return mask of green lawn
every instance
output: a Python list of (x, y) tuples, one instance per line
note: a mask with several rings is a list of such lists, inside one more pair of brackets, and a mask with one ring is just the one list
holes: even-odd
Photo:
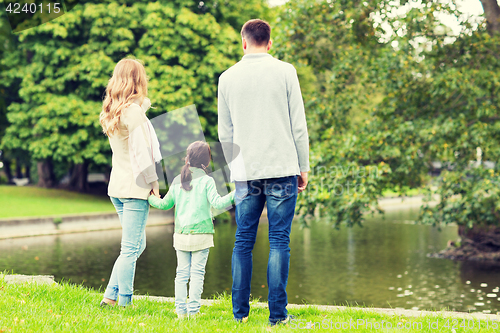
[(44, 216), (98, 212), (113, 212), (114, 208), (109, 199), (105, 197), (100, 197), (57, 189), (49, 189), (27, 186), (28, 187), (8, 186), (0, 186), (0, 218), (23, 217), (34, 216)]
[[(240, 323), (233, 321), (231, 303), (229, 296), (220, 296), (212, 306), (202, 306), (199, 317), (190, 319), (178, 320), (174, 310), (174, 304), (169, 302), (164, 303), (143, 299), (134, 301), (134, 306), (123, 309), (118, 307), (100, 308), (99, 303), (103, 295), (78, 285), (63, 284), (51, 286), (47, 285), (27, 284), (20, 285), (6, 284), (0, 279), (0, 332), (218, 332), (291, 332), (296, 331), (334, 332), (390, 332), (394, 331), (415, 332), (454, 332), (450, 329), (454, 324), (458, 332), (495, 332), (499, 329), (494, 328), (493, 322), (489, 321), (487, 329), (484, 319), (479, 327), (478, 320), (464, 321), (460, 318), (456, 324), (441, 315), (433, 316), (408, 317), (383, 315), (378, 313), (351, 308), (341, 311), (324, 311), (312, 306), (289, 310), (289, 313), (296, 316), (295, 320), (286, 326), (269, 327), (268, 322), (269, 311), (264, 307), (252, 306), (248, 322)], [(462, 329), (459, 325), (474, 325), (474, 329)], [(392, 329), (386, 329), (390, 325)]]
[[(24, 187), (0, 185), (0, 218), (27, 217), (49, 216), (58, 215), (100, 212), (115, 212), (114, 208), (109, 199), (105, 197), (100, 197), (63, 190), (55, 189), (48, 189), (28, 186)], [(399, 195), (396, 190), (385, 190), (382, 197), (395, 197)], [(420, 189), (410, 189), (406, 195), (411, 196), (420, 194)]]

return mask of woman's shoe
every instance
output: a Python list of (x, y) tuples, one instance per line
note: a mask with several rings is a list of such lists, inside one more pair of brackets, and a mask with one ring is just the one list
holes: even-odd
[(117, 301), (111, 302), (107, 302), (103, 299), (100, 303), (100, 306), (104, 308), (105, 307), (110, 306), (114, 306), (116, 302)]

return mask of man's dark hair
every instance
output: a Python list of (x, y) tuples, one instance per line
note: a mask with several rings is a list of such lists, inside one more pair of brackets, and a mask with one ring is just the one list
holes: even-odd
[(261, 47), (267, 45), (270, 39), (271, 33), (271, 28), (268, 22), (258, 19), (253, 19), (246, 22), (243, 26), (241, 32), (241, 36), (245, 38), (247, 42), (255, 46)]

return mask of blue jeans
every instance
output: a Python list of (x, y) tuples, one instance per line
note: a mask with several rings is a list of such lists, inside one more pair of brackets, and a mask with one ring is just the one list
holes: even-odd
[[(209, 248), (198, 251), (186, 251), (176, 250), (177, 258), (177, 265), (175, 281), (175, 298), (176, 312), (178, 315), (182, 315), (186, 314), (191, 315), (198, 313), (201, 306), (201, 295), (203, 291), (203, 287), (205, 271), (205, 267), (207, 262), (209, 252)], [(189, 279), (189, 301), (187, 304), (187, 285)]]
[(115, 300), (119, 297), (118, 305), (125, 306), (131, 303), (132, 299), (136, 262), (146, 247), (146, 235), (145, 228), (149, 211), (149, 204), (147, 200), (137, 199), (127, 199), (110, 197), (111, 200), (118, 214), (122, 229), (121, 249), (120, 254), (116, 260), (113, 268), (109, 282), (104, 294), (105, 298)]
[(294, 214), (297, 197), (297, 175), (287, 177), (256, 180), (244, 182), (236, 182), (236, 191), (235, 196), (237, 228), (232, 258), (232, 275), (233, 279), (232, 294), (233, 316), (238, 320), (248, 316), (250, 309), (249, 305), (252, 271), (252, 252), (255, 242), (260, 217), (266, 202), (269, 225), (269, 233), (270, 251), (268, 260), (267, 279), (269, 290), (268, 299), (270, 315), (269, 320), (274, 323), (287, 317), (287, 296), (286, 291), (289, 269), (290, 248), (289, 247), (291, 226)]

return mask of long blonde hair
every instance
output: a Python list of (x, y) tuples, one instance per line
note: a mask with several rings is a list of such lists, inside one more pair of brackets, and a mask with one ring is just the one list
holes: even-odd
[(99, 119), (105, 134), (109, 136), (118, 130), (119, 121), (123, 110), (132, 104), (135, 99), (142, 99), (147, 96), (147, 88), (148, 78), (144, 67), (142, 63), (135, 59), (121, 59), (114, 68), (113, 74), (108, 83), (106, 90), (106, 96), (103, 103), (103, 107)]

